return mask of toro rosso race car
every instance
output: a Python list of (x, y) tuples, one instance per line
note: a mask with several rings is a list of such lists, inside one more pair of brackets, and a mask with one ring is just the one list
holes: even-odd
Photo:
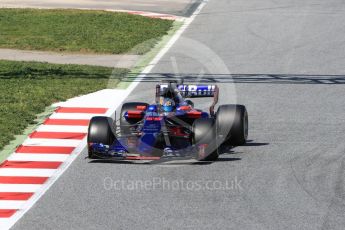
[[(179, 84), (173, 80), (156, 85), (156, 99), (154, 104), (149, 104), (141, 102), (136, 102), (124, 103), (121, 110), (119, 121), (114, 122), (112, 118), (98, 116), (91, 119), (88, 132), (88, 157), (94, 159), (101, 159), (108, 158), (120, 160), (157, 160), (162, 158), (177, 159), (193, 158), (199, 160), (213, 161), (217, 159), (219, 155), (221, 145), (237, 146), (245, 144), (248, 136), (248, 118), (247, 111), (244, 105), (230, 104), (220, 105), (215, 113), (215, 107), (218, 101), (219, 93), (219, 88), (215, 85), (197, 85)], [(195, 108), (193, 102), (185, 98), (212, 97), (213, 101), (208, 112), (203, 111)]]

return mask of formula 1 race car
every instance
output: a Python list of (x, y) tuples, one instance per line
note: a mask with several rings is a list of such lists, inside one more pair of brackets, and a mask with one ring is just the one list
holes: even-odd
[[(175, 159), (180, 159), (193, 158), (199, 160), (213, 161), (217, 159), (219, 155), (219, 150), (221, 145), (237, 146), (245, 144), (248, 136), (248, 118), (247, 111), (244, 105), (232, 104), (220, 105), (215, 113), (214, 108), (218, 101), (219, 89), (217, 85), (197, 85), (179, 84), (175, 81), (168, 81), (156, 85), (156, 99), (154, 104), (149, 104), (141, 102), (136, 102), (124, 103), (121, 110), (119, 121), (114, 122), (112, 118), (98, 116), (91, 119), (88, 132), (88, 157), (94, 159), (101, 159), (108, 158), (120, 160), (157, 160), (162, 158)], [(208, 113), (198, 109), (195, 109), (192, 101), (185, 98), (194, 98), (195, 97), (214, 97)]]

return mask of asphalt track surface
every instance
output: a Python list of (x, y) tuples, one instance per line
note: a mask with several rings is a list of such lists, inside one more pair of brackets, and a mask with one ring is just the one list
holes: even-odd
[[(197, 49), (186, 50), (187, 41), (180, 38), (152, 72), (188, 77), (204, 73), (204, 77), (213, 78), (221, 87), (221, 103), (233, 102), (228, 93), (234, 86), (237, 93), (237, 102), (247, 105), (250, 122), (250, 142), (245, 146), (235, 148), (225, 152), (218, 161), (211, 164), (197, 164), (190, 162), (173, 162), (169, 165), (159, 164), (134, 164), (95, 162), (85, 159), (86, 152), (80, 155), (71, 166), (23, 218), (12, 229), (250, 229), (345, 229), (345, 162), (344, 158), (345, 120), (344, 50), (345, 26), (345, 5), (342, 0), (324, 1), (287, 1), (267, 0), (255, 1), (211, 0), (182, 36), (200, 42)], [(105, 177), (114, 181), (121, 179), (128, 181), (151, 181), (155, 177), (172, 183), (176, 180), (201, 181), (202, 187), (206, 181), (237, 182), (236, 186), (218, 190), (204, 189), (179, 190), (169, 189), (110, 189), (104, 186)], [(208, 64), (187, 57), (186, 53), (203, 49), (201, 43), (210, 48), (226, 64), (233, 77), (221, 68), (204, 68)], [(146, 83), (141, 83), (128, 100), (153, 101), (154, 83), (149, 77)], [(207, 108), (208, 100), (196, 100), (200, 108)]]

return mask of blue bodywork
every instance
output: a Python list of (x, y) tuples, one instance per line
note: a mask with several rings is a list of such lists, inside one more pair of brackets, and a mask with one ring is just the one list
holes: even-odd
[[(93, 152), (97, 154), (97, 156), (108, 158), (109, 157), (115, 157), (122, 158), (126, 157), (130, 153), (135, 153), (146, 156), (150, 156), (156, 149), (155, 144), (157, 144), (157, 139), (162, 139), (163, 127), (165, 123), (171, 123), (167, 120), (172, 116), (176, 118), (182, 118), (187, 116), (187, 112), (183, 110), (179, 110), (179, 107), (177, 107), (176, 111), (171, 113), (158, 113), (156, 109), (157, 105), (150, 105), (146, 111), (144, 111), (144, 116), (142, 124), (139, 126), (137, 131), (138, 135), (124, 136), (119, 135), (111, 146), (108, 146), (101, 143), (92, 143), (91, 148)], [(206, 112), (201, 112), (200, 117), (203, 118), (208, 118), (209, 114)], [(175, 150), (174, 146), (166, 146), (161, 149), (165, 149), (165, 147)], [(124, 117), (128, 117), (128, 113), (126, 113)], [(190, 139), (187, 136), (186, 139)]]

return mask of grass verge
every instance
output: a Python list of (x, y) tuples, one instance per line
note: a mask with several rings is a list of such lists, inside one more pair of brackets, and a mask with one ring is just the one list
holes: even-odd
[(71, 65), (61, 65), (44, 63), (28, 62), (0, 61), (0, 150), (13, 139), (15, 135), (22, 134), (24, 129), (34, 122), (36, 116), (44, 111), (46, 107), (55, 102), (63, 101), (76, 96), (91, 93), (106, 88), (109, 76), (114, 74), (125, 75), (129, 71), (126, 69), (117, 69), (102, 67)]
[(30, 50), (43, 50), (90, 53), (108, 53), (119, 54), (129, 52), (137, 54), (143, 54), (152, 48), (161, 36), (165, 35), (171, 27), (173, 22), (168, 20), (156, 19), (124, 13), (107, 12), (103, 11), (71, 10), (51, 10), (29, 9), (0, 9), (0, 47)]

